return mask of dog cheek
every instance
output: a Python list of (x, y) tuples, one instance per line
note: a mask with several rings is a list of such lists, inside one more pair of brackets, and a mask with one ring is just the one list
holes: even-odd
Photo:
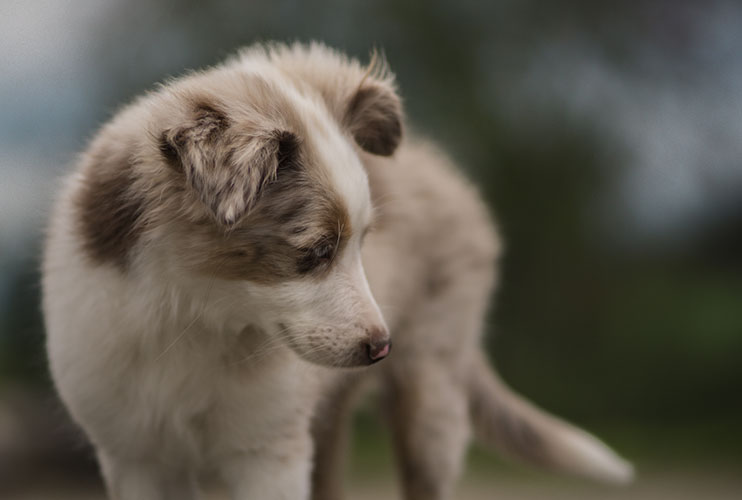
[(304, 359), (311, 362), (326, 366), (343, 366), (346, 362), (347, 355), (346, 348), (340, 338), (332, 328), (324, 328), (309, 332), (293, 334), (290, 341), (290, 345), (297, 354)]

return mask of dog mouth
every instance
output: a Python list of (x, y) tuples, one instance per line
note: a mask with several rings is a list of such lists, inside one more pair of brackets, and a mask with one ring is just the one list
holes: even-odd
[(311, 363), (327, 367), (346, 368), (363, 367), (378, 363), (384, 359), (390, 354), (392, 345), (390, 340), (376, 340), (340, 335), (335, 329), (327, 328), (304, 330), (295, 329), (284, 323), (278, 323), (278, 329), (280, 335), (289, 347), (293, 351), (301, 358)]

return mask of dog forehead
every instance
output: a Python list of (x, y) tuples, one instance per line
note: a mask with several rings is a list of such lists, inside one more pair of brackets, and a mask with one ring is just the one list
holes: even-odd
[(262, 71), (260, 76), (266, 83), (266, 89), (270, 89), (270, 98), (274, 105), (268, 107), (277, 111), (290, 128), (296, 130), (304, 143), (303, 152), (309, 156), (304, 167), (311, 169), (319, 169), (323, 175), (314, 177), (326, 184), (325, 188), (339, 199), (346, 210), (353, 231), (362, 229), (369, 221), (371, 214), (370, 194), (366, 172), (353, 145), (353, 140), (329, 110), (324, 99), (314, 93), (298, 87), (295, 82), (288, 81), (283, 73), (269, 63), (256, 62)]
[[(327, 106), (325, 99), (315, 91), (292, 80), (271, 63), (257, 61), (254, 63), (262, 68), (261, 77), (268, 83), (267, 87), (271, 89), (270, 100), (274, 102), (268, 107), (277, 111), (290, 128), (297, 132), (303, 144), (303, 153), (308, 156), (305, 167), (311, 169), (318, 169), (324, 174), (318, 177), (328, 184), (327, 188), (335, 192), (342, 199), (354, 225), (367, 215), (368, 183), (362, 166), (356, 152), (351, 144), (352, 139), (342, 128)], [(252, 67), (248, 65), (242, 68)]]
[(367, 175), (359, 157), (347, 136), (341, 132), (337, 124), (324, 122), (320, 127), (309, 129), (318, 132), (311, 135), (318, 166), (326, 172), (327, 181), (331, 184), (330, 188), (340, 197), (347, 211), (354, 232), (360, 232), (368, 224), (371, 214), (370, 192)]

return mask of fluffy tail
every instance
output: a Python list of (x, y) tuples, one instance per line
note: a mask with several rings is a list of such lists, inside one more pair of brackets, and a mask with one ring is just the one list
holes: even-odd
[(543, 412), (514, 393), (497, 377), (482, 354), (473, 367), (469, 389), (474, 430), (480, 440), (510, 456), (553, 469), (614, 483), (629, 483), (634, 474), (632, 465), (621, 458), (599, 440), (586, 432)]

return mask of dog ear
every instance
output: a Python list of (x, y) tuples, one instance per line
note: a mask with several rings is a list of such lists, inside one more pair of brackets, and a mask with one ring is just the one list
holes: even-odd
[(388, 82), (369, 79), (364, 81), (350, 98), (347, 105), (343, 122), (361, 148), (370, 153), (383, 156), (389, 156), (393, 154), (402, 139), (402, 110), (400, 100), (393, 88)]
[(184, 175), (187, 183), (213, 215), (217, 222), (228, 228), (234, 226), (256, 203), (264, 187), (276, 177), (280, 163), (295, 151), (299, 139), (289, 131), (277, 130), (241, 135), (234, 132), (226, 115), (212, 106), (198, 105), (192, 122), (163, 132), (160, 141), (160, 150), (167, 163)]

